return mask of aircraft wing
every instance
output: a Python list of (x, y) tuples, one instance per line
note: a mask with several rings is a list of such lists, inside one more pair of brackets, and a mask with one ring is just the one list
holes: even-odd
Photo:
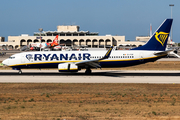
[(75, 64), (78, 66), (86, 66), (96, 68), (101, 68), (100, 64), (99, 66), (99, 61), (104, 59), (108, 59), (110, 55), (113, 48), (113, 46), (111, 46), (109, 50), (107, 52), (103, 58), (90, 60), (78, 62)]
[(96, 59), (92, 60), (84, 61), (76, 63), (77, 66), (87, 66), (95, 68), (101, 68), (101, 66), (99, 64), (99, 59)]

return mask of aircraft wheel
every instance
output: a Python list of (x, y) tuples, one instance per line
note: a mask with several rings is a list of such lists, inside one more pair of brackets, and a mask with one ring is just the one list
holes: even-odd
[(23, 71), (19, 70), (18, 74), (22, 74), (22, 72)]
[(91, 74), (92, 73), (91, 69), (86, 69), (85, 74)]

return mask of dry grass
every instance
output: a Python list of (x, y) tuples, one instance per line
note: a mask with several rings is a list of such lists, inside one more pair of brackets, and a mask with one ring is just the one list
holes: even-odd
[(111, 70), (180, 70), (180, 61), (158, 61), (154, 62), (150, 62), (148, 63), (135, 66), (126, 67), (122, 68), (108, 68)]
[[(164, 119), (180, 119), (179, 115), (180, 111), (180, 84), (15, 84), (5, 83), (0, 85), (0, 119), (8, 119), (22, 120), (27, 119), (60, 120), (64, 119), (68, 120), (83, 119), (88, 119), (92, 120), (97, 119), (123, 119)], [(160, 61), (158, 62), (148, 63), (136, 66), (123, 68), (109, 68), (109, 70), (163, 70), (180, 70), (180, 62), (174, 61)], [(1, 69), (11, 69), (9, 68), (5, 68), (1, 67)]]
[(180, 111), (180, 98), (179, 94), (180, 88), (180, 84), (10, 84), (5, 83), (0, 85), (0, 118), (3, 119), (45, 119), (49, 120), (50, 119), (54, 120), (63, 119), (115, 119), (145, 119), (149, 118), (160, 119), (158, 118), (167, 119), (178, 119)]

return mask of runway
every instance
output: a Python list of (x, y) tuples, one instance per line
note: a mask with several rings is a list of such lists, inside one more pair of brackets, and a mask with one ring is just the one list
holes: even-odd
[(93, 70), (93, 73), (90, 75), (85, 75), (83, 70), (77, 73), (60, 73), (56, 70), (22, 70), (23, 74), (19, 75), (18, 71), (10, 70), (0, 70), (0, 83), (162, 83), (160, 84), (167, 83), (172, 83), (170, 84), (180, 83), (180, 71), (157, 71), (151, 70), (135, 71), (133, 70), (119, 71), (113, 70), (115, 71), (109, 70)]

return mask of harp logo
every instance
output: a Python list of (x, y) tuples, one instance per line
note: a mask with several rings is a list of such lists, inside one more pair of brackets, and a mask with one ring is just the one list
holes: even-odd
[(27, 54), (26, 57), (29, 61), (34, 58), (32, 56), (34, 55), (31, 54)]
[(157, 31), (155, 36), (156, 40), (162, 44), (163, 47), (164, 45), (164, 44), (167, 38), (169, 33), (161, 32), (158, 33)]

